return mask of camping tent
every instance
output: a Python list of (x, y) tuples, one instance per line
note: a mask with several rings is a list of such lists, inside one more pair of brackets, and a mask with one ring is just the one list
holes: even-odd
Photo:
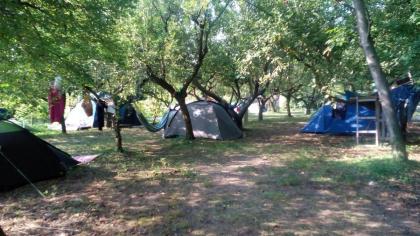
[(405, 84), (397, 87), (391, 90), (391, 98), (392, 100), (397, 113), (397, 117), (400, 119), (404, 116), (409, 122), (416, 110), (416, 108), (420, 101), (420, 87), (418, 87), (412, 84)]
[[(91, 106), (91, 112), (92, 110), (90, 117), (86, 109), (82, 105), (83, 101), (79, 102), (70, 112), (67, 117), (65, 122), (68, 130), (79, 130), (93, 127), (96, 111), (96, 103), (92, 100), (90, 100)], [(137, 113), (135, 109), (132, 104), (128, 103), (121, 106), (119, 110), (119, 114), (120, 116), (119, 121), (121, 126), (123, 127), (140, 126), (141, 124), (137, 116)]]
[(133, 106), (132, 104), (128, 103), (120, 107), (119, 112), (119, 122), (121, 127), (141, 126), (142, 124), (139, 119), (138, 116), (137, 112)]
[[(330, 105), (325, 105), (318, 110), (311, 118), (310, 120), (301, 131), (307, 133), (318, 133), (341, 134), (350, 134), (355, 133), (357, 128), (356, 119), (356, 103), (347, 103), (346, 106), (346, 110), (344, 116), (340, 117), (334, 115), (333, 107)], [(375, 129), (375, 122), (372, 120), (359, 120), (359, 129), (364, 130), (370, 130)], [(375, 116), (375, 111), (367, 106), (359, 106), (359, 112), (361, 116)]]
[[(335, 117), (333, 108), (329, 105), (325, 105), (318, 110), (311, 118), (309, 121), (301, 131), (307, 133), (317, 133), (340, 134), (352, 134), (356, 132), (356, 104), (347, 101), (345, 105), (345, 115), (342, 117)], [(391, 98), (399, 120), (404, 118), (406, 121), (410, 121), (420, 100), (420, 89), (412, 84), (403, 84), (391, 90)], [(375, 116), (375, 108), (362, 104), (359, 108), (360, 116)], [(359, 120), (359, 130), (371, 130), (375, 129), (375, 122), (372, 120)], [(353, 96), (357, 96), (354, 94), (346, 93), (346, 99), (349, 99)]]
[(92, 112), (86, 111), (86, 105), (84, 108), (83, 103), (83, 101), (81, 101), (71, 110), (66, 119), (65, 122), (67, 130), (78, 130), (87, 128), (91, 128), (93, 125), (94, 119), (94, 115), (96, 111), (96, 104), (91, 99), (90, 104), (90, 108)]
[(69, 168), (78, 164), (78, 162), (70, 157), (70, 155), (60, 150), (32, 134), (27, 130), (11, 122), (5, 121), (0, 121), (0, 192), (12, 189), (28, 183), (25, 177), (33, 182), (50, 179), (64, 175)]
[[(189, 111), (193, 128), (194, 136), (200, 138), (219, 139), (221, 140), (242, 138), (242, 131), (237, 126), (224, 108), (220, 104), (207, 101), (197, 101), (188, 104), (187, 106)], [(171, 114), (164, 130), (164, 137), (167, 138), (181, 136), (185, 136), (186, 130), (181, 110), (177, 110)]]

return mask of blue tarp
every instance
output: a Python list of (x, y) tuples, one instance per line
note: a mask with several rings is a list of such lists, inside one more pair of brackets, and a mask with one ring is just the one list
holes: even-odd
[[(398, 115), (398, 118), (405, 116), (406, 117), (408, 121), (410, 121), (415, 111), (417, 106), (420, 101), (420, 87), (415, 87), (417, 86), (409, 84), (407, 85), (402, 85), (396, 88), (391, 91), (391, 98), (394, 104), (394, 106)], [(406, 114), (401, 114), (403, 112)]]
[[(301, 132), (312, 133), (343, 134), (352, 134), (356, 132), (356, 103), (346, 103), (345, 108), (345, 115), (342, 117), (335, 117), (333, 108), (329, 105), (325, 105), (318, 110), (311, 118)], [(402, 117), (410, 121), (420, 100), (420, 88), (410, 84), (406, 84), (391, 90), (391, 97), (399, 120), (403, 119)], [(359, 130), (375, 130), (375, 124), (374, 120), (359, 120)], [(375, 111), (373, 107), (364, 106), (361, 103), (359, 110), (360, 116), (375, 116)], [(350, 93), (345, 93), (347, 100), (353, 95)]]

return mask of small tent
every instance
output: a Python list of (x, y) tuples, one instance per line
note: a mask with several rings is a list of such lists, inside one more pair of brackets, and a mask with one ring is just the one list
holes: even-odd
[(139, 119), (138, 116), (138, 114), (133, 105), (129, 103), (127, 103), (120, 107), (119, 112), (120, 117), (119, 120), (120, 126), (123, 127), (141, 126), (142, 124)]
[(94, 120), (94, 115), (96, 111), (96, 104), (95, 102), (91, 100), (87, 103), (85, 103), (82, 99), (69, 113), (65, 121), (66, 126), (67, 130), (79, 130), (83, 129), (90, 128), (93, 126)]
[(0, 121), (0, 192), (12, 189), (28, 183), (25, 177), (29, 179), (31, 182), (35, 182), (63, 176), (69, 168), (78, 164), (79, 162), (75, 160), (68, 154), (62, 151), (32, 134), (27, 130), (11, 122), (5, 121)]
[[(188, 104), (187, 107), (190, 114), (194, 135), (195, 137), (202, 138), (217, 139), (221, 140), (242, 138), (242, 131), (237, 126), (226, 110), (221, 105), (217, 103), (206, 101), (197, 101)], [(186, 132), (184, 120), (183, 119), (181, 109), (173, 112), (170, 115), (164, 131), (164, 137), (167, 138), (181, 136), (185, 136)]]

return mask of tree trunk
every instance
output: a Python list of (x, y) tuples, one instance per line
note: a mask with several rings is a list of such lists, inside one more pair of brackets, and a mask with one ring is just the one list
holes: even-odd
[[(231, 116), (238, 127), (238, 128), (242, 130), (243, 128), (243, 119), (245, 115), (246, 112), (242, 112), (236, 113), (231, 107), (230, 109), (230, 104), (224, 99), (213, 92), (209, 90), (204, 87), (197, 81), (193, 81), (194, 86), (195, 86), (204, 94), (214, 99), (224, 107), (228, 112)], [(255, 99), (258, 95), (254, 96), (250, 99), (246, 101), (244, 105), (242, 106), (242, 110), (247, 110), (249, 106)], [(247, 121), (244, 122), (247, 123)]]
[(192, 140), (195, 139), (193, 131), (193, 129), (189, 112), (186, 104), (185, 97), (186, 96), (179, 95), (175, 97), (180, 107), (184, 121), (186, 130), (186, 134), (185, 138), (188, 140)]
[(353, 0), (357, 21), (357, 28), (359, 33), (361, 46), (363, 49), (371, 75), (375, 83), (379, 96), (385, 120), (390, 136), (390, 140), (392, 148), (392, 154), (395, 159), (408, 160), (406, 148), (401, 129), (398, 123), (396, 114), (391, 100), (389, 87), (381, 67), (380, 62), (375, 50), (373, 41), (370, 34), (368, 13), (363, 0)]
[(258, 121), (263, 121), (263, 107), (260, 103), (259, 108), (258, 117)]
[[(243, 121), (244, 119), (244, 124), (248, 124), (249, 122), (249, 113), (247, 110), (244, 114)], [(242, 130), (243, 128), (243, 124), (241, 128)]]
[(305, 115), (310, 115), (311, 113), (311, 107), (309, 106), (305, 106)]
[(113, 124), (115, 137), (116, 149), (118, 152), (122, 153), (123, 151), (122, 143), (121, 128), (118, 121), (118, 118), (119, 117), (115, 116), (113, 118)]
[[(64, 114), (62, 114), (61, 121), (61, 129), (63, 134), (66, 134), (67, 133), (66, 128)], [(66, 95), (64, 92), (62, 96), (64, 96), (64, 106), (65, 108)]]
[(263, 114), (266, 102), (262, 99), (261, 98), (258, 102), (259, 106), (258, 119), (258, 121), (263, 121)]
[(114, 131), (116, 148), (117, 152), (123, 153), (122, 141), (121, 128), (119, 122), (119, 107), (117, 104), (117, 97), (113, 97), (114, 104), (115, 108), (115, 112), (112, 117), (112, 124)]
[(303, 103), (305, 106), (305, 115), (310, 115), (312, 111), (313, 103), (311, 102), (305, 102)]
[(290, 96), (286, 96), (286, 102), (287, 116), (289, 117), (293, 117), (291, 113), (291, 108), (290, 106), (291, 98)]
[(278, 113), (280, 111), (279, 106), (279, 96), (273, 96), (270, 100), (271, 105), (273, 109), (273, 112)]
[(63, 114), (61, 118), (61, 128), (62, 134), (66, 134), (67, 133), (66, 128), (64, 114)]

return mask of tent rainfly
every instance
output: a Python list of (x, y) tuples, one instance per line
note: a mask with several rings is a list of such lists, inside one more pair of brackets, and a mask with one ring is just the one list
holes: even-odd
[[(346, 101), (342, 114), (338, 116), (335, 115), (335, 112), (330, 105), (324, 105), (315, 113), (301, 131), (305, 133), (345, 134), (352, 134), (356, 133), (356, 104)], [(399, 120), (400, 122), (404, 119), (410, 121), (420, 101), (420, 88), (412, 84), (403, 84), (391, 90), (391, 98)], [(375, 116), (375, 108), (365, 105), (361, 105), (359, 109), (360, 116)], [(371, 120), (361, 120), (359, 123), (359, 129), (364, 130), (375, 130), (375, 122)], [(351, 97), (356, 96), (356, 94), (346, 93), (345, 100), (349, 100)]]
[(79, 162), (75, 160), (68, 154), (62, 151), (32, 134), (27, 130), (11, 122), (5, 121), (0, 121), (0, 192), (5, 191), (27, 184), (29, 182), (35, 182), (63, 176), (69, 168), (78, 164)]
[[(346, 104), (346, 110), (344, 116), (339, 117), (334, 115), (334, 108), (330, 105), (324, 105), (313, 115), (309, 121), (301, 131), (305, 133), (314, 133), (341, 134), (351, 134), (355, 133), (357, 128), (356, 119), (356, 103)], [(360, 120), (359, 123), (359, 129), (364, 130), (370, 130), (375, 129), (375, 122), (368, 120)], [(365, 116), (375, 116), (375, 110), (365, 106), (360, 106), (359, 111), (360, 115)]]
[[(242, 133), (226, 110), (218, 103), (206, 101), (197, 101), (188, 104), (187, 106), (190, 114), (194, 136), (198, 138), (205, 138), (222, 140), (237, 139), (242, 137)], [(171, 114), (164, 130), (164, 137), (168, 138), (180, 136), (185, 136), (186, 132), (185, 124), (183, 119), (181, 110), (176, 110)]]
[(83, 101), (79, 102), (70, 112), (67, 116), (65, 122), (67, 130), (79, 130), (87, 128), (91, 128), (93, 125), (94, 119), (94, 115), (96, 111), (96, 104), (91, 100), (90, 99), (90, 104), (83, 104)]

